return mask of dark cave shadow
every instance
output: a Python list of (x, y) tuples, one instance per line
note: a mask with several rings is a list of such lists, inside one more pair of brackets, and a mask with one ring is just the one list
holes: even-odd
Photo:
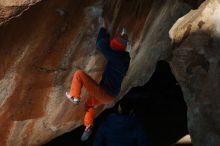
[(168, 63), (164, 61), (159, 61), (157, 65), (156, 69), (154, 73), (150, 79), (144, 86), (140, 87), (136, 87), (130, 90), (129, 93), (123, 98), (134, 99), (136, 107), (136, 116), (142, 121), (145, 126), (147, 132), (153, 146), (168, 146), (176, 142), (181, 138), (187, 134), (188, 134), (187, 125), (187, 109), (180, 86), (179, 85), (172, 73)]
[[(151, 78), (144, 86), (132, 88), (123, 98), (133, 101), (135, 108), (136, 115), (142, 122), (145, 127), (147, 133), (152, 146), (169, 146), (177, 141), (188, 133), (187, 126), (187, 108), (183, 98), (183, 95), (181, 89), (172, 73), (168, 63), (164, 61), (159, 61), (156, 68), (155, 72)], [(67, 146), (71, 145), (78, 146), (92, 146), (93, 139), (96, 132), (96, 128), (90, 139), (86, 142), (81, 142), (80, 139), (81, 134), (83, 131), (83, 125), (69, 133), (63, 135), (53, 140), (44, 146)], [(95, 121), (95, 127), (97, 128), (107, 116), (114, 111), (114, 108), (104, 111)], [(184, 145), (177, 145), (180, 146), (191, 146), (182, 144)]]

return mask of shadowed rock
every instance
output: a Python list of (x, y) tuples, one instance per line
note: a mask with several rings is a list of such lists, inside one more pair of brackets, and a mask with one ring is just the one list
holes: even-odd
[[(200, 146), (201, 144), (214, 146), (219, 144), (219, 112), (218, 100), (219, 94), (218, 90), (219, 86), (219, 34), (220, 30), (219, 25), (219, 0), (205, 0), (196, 10), (188, 12), (191, 8), (188, 3), (185, 3), (181, 0), (154, 0), (132, 0), (128, 1), (124, 0), (108, 0), (102, 1), (90, 0), (86, 1), (76, 0), (43, 0), (45, 1), (35, 0), (30, 1), (24, 0), (20, 1), (16, 0), (10, 1), (5, 0), (0, 3), (1, 12), (0, 17), (0, 62), (0, 118), (1, 122), (0, 127), (0, 145), (40, 145), (81, 125), (85, 111), (83, 105), (86, 95), (83, 91), (82, 105), (76, 107), (63, 99), (66, 90), (69, 90), (72, 74), (78, 69), (83, 69), (95, 79), (99, 82), (105, 63), (105, 59), (95, 48), (95, 42), (99, 26), (97, 15), (91, 15), (91, 8), (97, 7), (103, 9), (103, 15), (106, 21), (108, 21), (112, 36), (118, 26), (124, 26), (127, 30), (132, 47), (131, 56), (131, 65), (123, 83), (121, 93), (117, 100), (127, 93), (132, 87), (144, 85), (149, 79), (155, 70), (158, 60), (167, 60), (178, 82), (180, 83), (188, 109), (188, 127), (195, 146)], [(99, 107), (97, 115), (103, 111), (104, 107)]]

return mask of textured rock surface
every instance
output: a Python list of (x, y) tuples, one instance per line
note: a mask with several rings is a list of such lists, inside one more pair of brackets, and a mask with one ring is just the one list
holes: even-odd
[[(104, 12), (105, 20), (110, 21), (114, 31), (118, 25), (127, 27), (133, 48), (132, 53), (132, 61), (128, 74), (123, 83), (121, 95), (125, 94), (131, 87), (138, 85), (143, 85), (151, 76), (156, 66), (157, 61), (164, 59), (170, 61), (172, 65), (174, 73), (181, 84), (189, 109), (188, 115), (190, 132), (196, 146), (200, 146), (199, 140), (208, 145), (212, 142), (214, 146), (218, 142), (219, 122), (217, 117), (219, 117), (218, 112), (219, 107), (218, 102), (219, 93), (217, 89), (219, 86), (219, 63), (217, 46), (218, 42), (214, 36), (215, 32), (219, 31), (214, 22), (219, 22), (217, 7), (220, 3), (216, 0), (207, 0), (198, 10), (192, 11), (187, 15), (192, 15), (189, 22), (185, 19), (183, 22), (179, 21), (174, 25), (175, 21), (189, 11), (189, 6), (181, 1), (165, 0), (132, 0), (128, 1), (124, 0), (108, 0), (96, 2), (95, 0), (82, 1), (80, 0), (61, 0), (5, 1), (0, 2), (1, 11), (0, 16), (0, 53), (1, 57), (0, 72), (0, 146), (38, 145), (42, 144), (53, 138), (73, 129), (82, 124), (84, 112), (83, 103), (79, 106), (75, 106), (63, 99), (65, 91), (69, 89), (72, 73), (78, 69), (83, 69), (98, 81), (102, 72), (105, 61), (103, 57), (95, 48), (95, 41), (99, 26), (96, 14), (96, 7), (104, 6)], [(206, 14), (200, 23), (199, 17), (203, 18), (201, 14), (207, 8), (210, 13)], [(201, 28), (207, 33), (191, 33)], [(178, 45), (172, 45), (169, 36), (169, 29), (174, 26), (170, 33), (173, 43)], [(199, 37), (204, 41), (193, 41)], [(104, 107), (100, 107), (99, 109), (100, 113)], [(199, 46), (206, 46), (209, 41), (207, 48)], [(209, 6), (215, 8), (210, 10)], [(191, 23), (191, 27), (186, 23)], [(173, 56), (171, 50), (174, 49)], [(182, 53), (183, 56), (177, 56)], [(188, 45), (193, 47), (185, 47)], [(202, 136), (206, 136), (201, 140)]]
[(181, 85), (188, 108), (188, 125), (189, 129), (192, 139), (194, 145), (199, 146), (216, 146), (220, 145), (220, 99), (219, 101), (220, 93), (219, 89), (220, 85), (220, 16), (220, 0), (207, 0), (200, 6), (198, 10), (191, 11), (186, 15), (178, 20), (175, 24), (170, 31), (170, 35), (174, 43), (178, 43), (173, 53), (173, 57), (171, 61), (172, 66), (177, 79)]
[(0, 24), (2, 24), (8, 21), (12, 18), (17, 17), (20, 15), (32, 5), (36, 4), (38, 2), (42, 0), (1, 0), (0, 3)]

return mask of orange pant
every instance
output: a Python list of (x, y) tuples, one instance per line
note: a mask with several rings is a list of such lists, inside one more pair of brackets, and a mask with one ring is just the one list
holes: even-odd
[(100, 87), (99, 84), (83, 71), (81, 70), (77, 70), (73, 76), (73, 78), (70, 91), (70, 95), (76, 98), (80, 98), (81, 90), (82, 86), (84, 86), (87, 91), (89, 95), (89, 96), (85, 104), (86, 112), (84, 119), (84, 125), (86, 126), (93, 125), (93, 121), (95, 114), (95, 110), (94, 106), (104, 104), (108, 104), (112, 102), (113, 101), (113, 97)]

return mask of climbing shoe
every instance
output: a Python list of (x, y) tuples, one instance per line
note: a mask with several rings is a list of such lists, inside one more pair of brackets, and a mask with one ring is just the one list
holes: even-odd
[(88, 139), (92, 133), (93, 129), (93, 126), (87, 126), (84, 131), (81, 137), (81, 141), (85, 141), (88, 140)]
[(81, 101), (77, 98), (70, 96), (70, 95), (67, 91), (66, 93), (66, 97), (68, 100), (69, 101), (74, 104), (78, 105), (80, 102)]

